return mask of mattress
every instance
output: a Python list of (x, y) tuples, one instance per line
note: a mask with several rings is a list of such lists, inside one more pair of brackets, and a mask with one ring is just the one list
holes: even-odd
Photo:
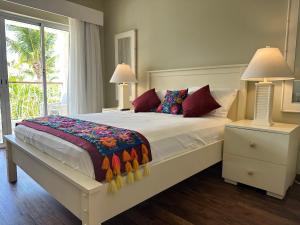
[[(223, 139), (224, 130), (225, 124), (232, 121), (227, 118), (215, 117), (211, 116), (196, 118), (183, 118), (182, 115), (174, 115), (159, 113), (135, 113), (131, 111), (120, 112), (116, 111), (112, 112), (79, 115), (71, 117), (98, 123), (134, 130), (139, 132), (147, 138), (150, 144), (153, 159), (151, 163), (158, 162), (185, 152), (211, 144)], [(56, 136), (29, 128), (20, 124), (15, 129), (15, 133), (16, 137), (32, 145), (36, 148), (69, 166), (92, 178), (95, 178), (93, 165), (89, 155), (85, 150)]]

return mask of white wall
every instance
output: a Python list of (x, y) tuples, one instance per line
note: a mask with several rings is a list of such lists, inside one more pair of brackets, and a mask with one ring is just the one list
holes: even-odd
[(106, 106), (116, 106), (114, 85), (108, 82), (114, 70), (114, 35), (132, 29), (137, 29), (137, 46), (138, 90), (141, 94), (146, 88), (146, 70), (206, 66), (228, 64), (248, 63), (257, 48), (270, 45), (284, 49), (285, 30), (287, 7), (287, 0), (213, 0), (113, 0), (105, 0), (104, 4), (105, 36), (105, 79), (107, 86), (105, 91)]

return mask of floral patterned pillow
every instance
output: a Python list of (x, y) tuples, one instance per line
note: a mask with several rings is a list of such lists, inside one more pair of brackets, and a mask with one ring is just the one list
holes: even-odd
[(157, 112), (171, 114), (181, 114), (182, 112), (182, 103), (187, 96), (188, 94), (188, 89), (183, 89), (185, 90), (179, 90), (173, 91), (167, 90), (166, 94), (162, 102), (158, 107), (156, 111)]

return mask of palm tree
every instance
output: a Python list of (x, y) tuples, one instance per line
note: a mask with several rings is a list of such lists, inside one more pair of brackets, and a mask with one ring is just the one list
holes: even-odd
[[(41, 108), (43, 101), (43, 90), (41, 85), (31, 84), (22, 84), (22, 82), (31, 78), (34, 81), (42, 82), (41, 37), (40, 30), (7, 24), (6, 28), (8, 32), (13, 32), (13, 35), (8, 35), (7, 40), (8, 53), (14, 55), (13, 60), (8, 62), (9, 68), (14, 68), (15, 70), (10, 71), (9, 77), (9, 81), (12, 82), (9, 87), (11, 110), (11, 115), (13, 120), (17, 120), (25, 118), (35, 117), (41, 115)], [(47, 77), (48, 82), (56, 78), (55, 75), (57, 71), (55, 65), (58, 57), (55, 53), (56, 34), (45, 32), (45, 58)], [(55, 98), (56, 97), (61, 95), (58, 85), (50, 85), (47, 89), (47, 93), (50, 98), (52, 94)], [(52, 99), (48, 99), (48, 102), (51, 102)]]
[[(40, 30), (18, 26), (12, 25), (7, 25), (7, 30), (14, 33), (14, 38), (7, 38), (7, 42), (8, 50), (12, 53), (17, 54), (18, 58), (16, 62), (11, 63), (13, 67), (20, 70), (22, 65), (26, 64), (29, 68), (21, 72), (25, 75), (28, 75), (34, 78), (38, 81), (42, 81), (42, 72), (41, 49), (41, 39)], [(57, 54), (56, 56), (54, 50), (56, 39), (56, 35), (52, 33), (45, 32), (45, 60), (47, 72), (47, 81), (54, 79), (53, 75), (56, 71), (55, 70), (55, 63), (57, 59)]]

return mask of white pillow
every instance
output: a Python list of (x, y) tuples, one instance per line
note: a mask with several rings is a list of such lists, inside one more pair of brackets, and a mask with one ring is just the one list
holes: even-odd
[(166, 90), (156, 90), (156, 93), (161, 101), (162, 101), (166, 93)]
[[(209, 115), (211, 115), (219, 117), (227, 117), (230, 109), (233, 103), (237, 96), (238, 90), (236, 89), (225, 89), (227, 88), (221, 89), (222, 88), (218, 89), (214, 89), (210, 91), (212, 95), (215, 99), (221, 106), (221, 107), (209, 113)], [(193, 88), (189, 88), (189, 94), (191, 94), (201, 88), (199, 87), (191, 87)]]

